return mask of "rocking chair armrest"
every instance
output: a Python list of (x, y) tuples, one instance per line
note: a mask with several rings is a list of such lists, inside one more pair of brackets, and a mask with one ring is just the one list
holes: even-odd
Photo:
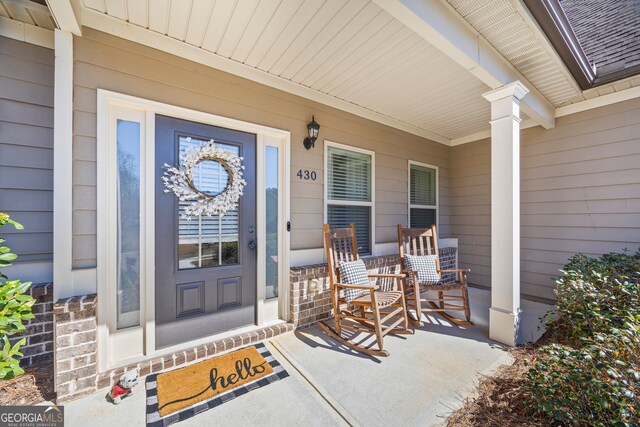
[(368, 277), (371, 278), (393, 278), (402, 279), (406, 277), (406, 275), (404, 274), (368, 274)]
[(443, 273), (457, 273), (461, 282), (466, 283), (466, 276), (470, 271), (470, 269), (445, 269), (443, 270), (438, 270), (438, 273), (442, 274)]
[(334, 283), (335, 286), (342, 288), (356, 289), (367, 290), (378, 290), (379, 286), (374, 284), (364, 285), (349, 284), (341, 283)]

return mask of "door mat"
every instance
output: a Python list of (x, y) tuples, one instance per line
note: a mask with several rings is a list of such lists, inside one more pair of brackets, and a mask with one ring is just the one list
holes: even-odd
[(164, 427), (220, 405), (251, 391), (287, 377), (288, 373), (271, 354), (262, 342), (254, 345), (242, 348), (227, 354), (171, 371), (147, 376), (146, 381), (147, 405), (147, 427)]

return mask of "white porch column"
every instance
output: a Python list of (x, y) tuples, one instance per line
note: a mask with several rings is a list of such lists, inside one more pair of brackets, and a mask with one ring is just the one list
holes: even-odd
[(73, 124), (73, 37), (72, 33), (55, 28), (54, 111), (54, 176), (53, 180), (54, 194), (53, 208), (54, 212), (54, 240), (53, 257), (54, 303), (60, 298), (74, 296), (72, 266), (72, 208)]
[(520, 101), (529, 91), (521, 82), (517, 81), (483, 94), (491, 104), (491, 280), (490, 339), (512, 346), (518, 343), (520, 316), (520, 142), (520, 129), (519, 106)]

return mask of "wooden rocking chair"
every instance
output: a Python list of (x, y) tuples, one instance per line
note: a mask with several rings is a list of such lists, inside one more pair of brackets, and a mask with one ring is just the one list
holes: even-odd
[[(456, 273), (458, 277), (455, 283), (421, 283), (418, 278), (418, 271), (407, 269), (405, 256), (415, 256), (438, 255), (438, 243), (435, 225), (428, 229), (404, 228), (398, 223), (398, 242), (401, 271), (407, 275), (404, 288), (407, 293), (407, 308), (415, 310), (415, 316), (409, 311), (410, 322), (416, 326), (421, 326), (421, 312), (437, 312), (444, 318), (450, 322), (460, 326), (469, 326), (473, 324), (470, 320), (470, 313), (466, 274), (469, 270), (460, 269), (452, 270), (440, 270), (439, 255), (435, 258), (438, 277), (442, 280), (442, 273)], [(422, 298), (421, 293), (427, 291), (438, 291), (438, 299)], [(466, 321), (454, 317), (447, 313), (451, 311), (464, 311)], [(456, 290), (458, 294), (444, 293)], [(429, 304), (425, 308), (423, 303)]]
[[(366, 274), (370, 279), (387, 278), (393, 282), (393, 290), (381, 290), (377, 284), (355, 285), (341, 282), (338, 265), (340, 261), (358, 261), (355, 227), (352, 223), (349, 228), (339, 228), (331, 229), (328, 224), (324, 224), (324, 232), (333, 307), (333, 313), (335, 329), (325, 322), (320, 322), (321, 327), (331, 336), (339, 342), (357, 351), (374, 356), (389, 356), (388, 351), (384, 350), (383, 337), (388, 334), (413, 334), (409, 326), (404, 294), (402, 287), (404, 274)], [(378, 348), (359, 344), (343, 336), (343, 330), (353, 332), (356, 336), (362, 332), (370, 334), (375, 334)], [(347, 303), (343, 291), (348, 289), (359, 290), (367, 292)], [(347, 308), (353, 307), (353, 311)]]

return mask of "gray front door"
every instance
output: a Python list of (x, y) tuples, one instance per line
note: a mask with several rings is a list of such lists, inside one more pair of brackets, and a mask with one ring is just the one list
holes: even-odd
[[(256, 135), (162, 116), (156, 116), (156, 168), (155, 241), (156, 263), (155, 284), (156, 348), (165, 347), (256, 323), (256, 251), (255, 247), (256, 203)], [(199, 146), (212, 139), (226, 149), (242, 157), (245, 168), (243, 177), (247, 182), (237, 210), (218, 217), (181, 218), (184, 202), (180, 202), (173, 193), (165, 193), (161, 179), (165, 164), (177, 166), (181, 154), (190, 146)], [(197, 189), (213, 195), (225, 189), (228, 177), (226, 172), (218, 162), (204, 161), (195, 169), (193, 182)]]

